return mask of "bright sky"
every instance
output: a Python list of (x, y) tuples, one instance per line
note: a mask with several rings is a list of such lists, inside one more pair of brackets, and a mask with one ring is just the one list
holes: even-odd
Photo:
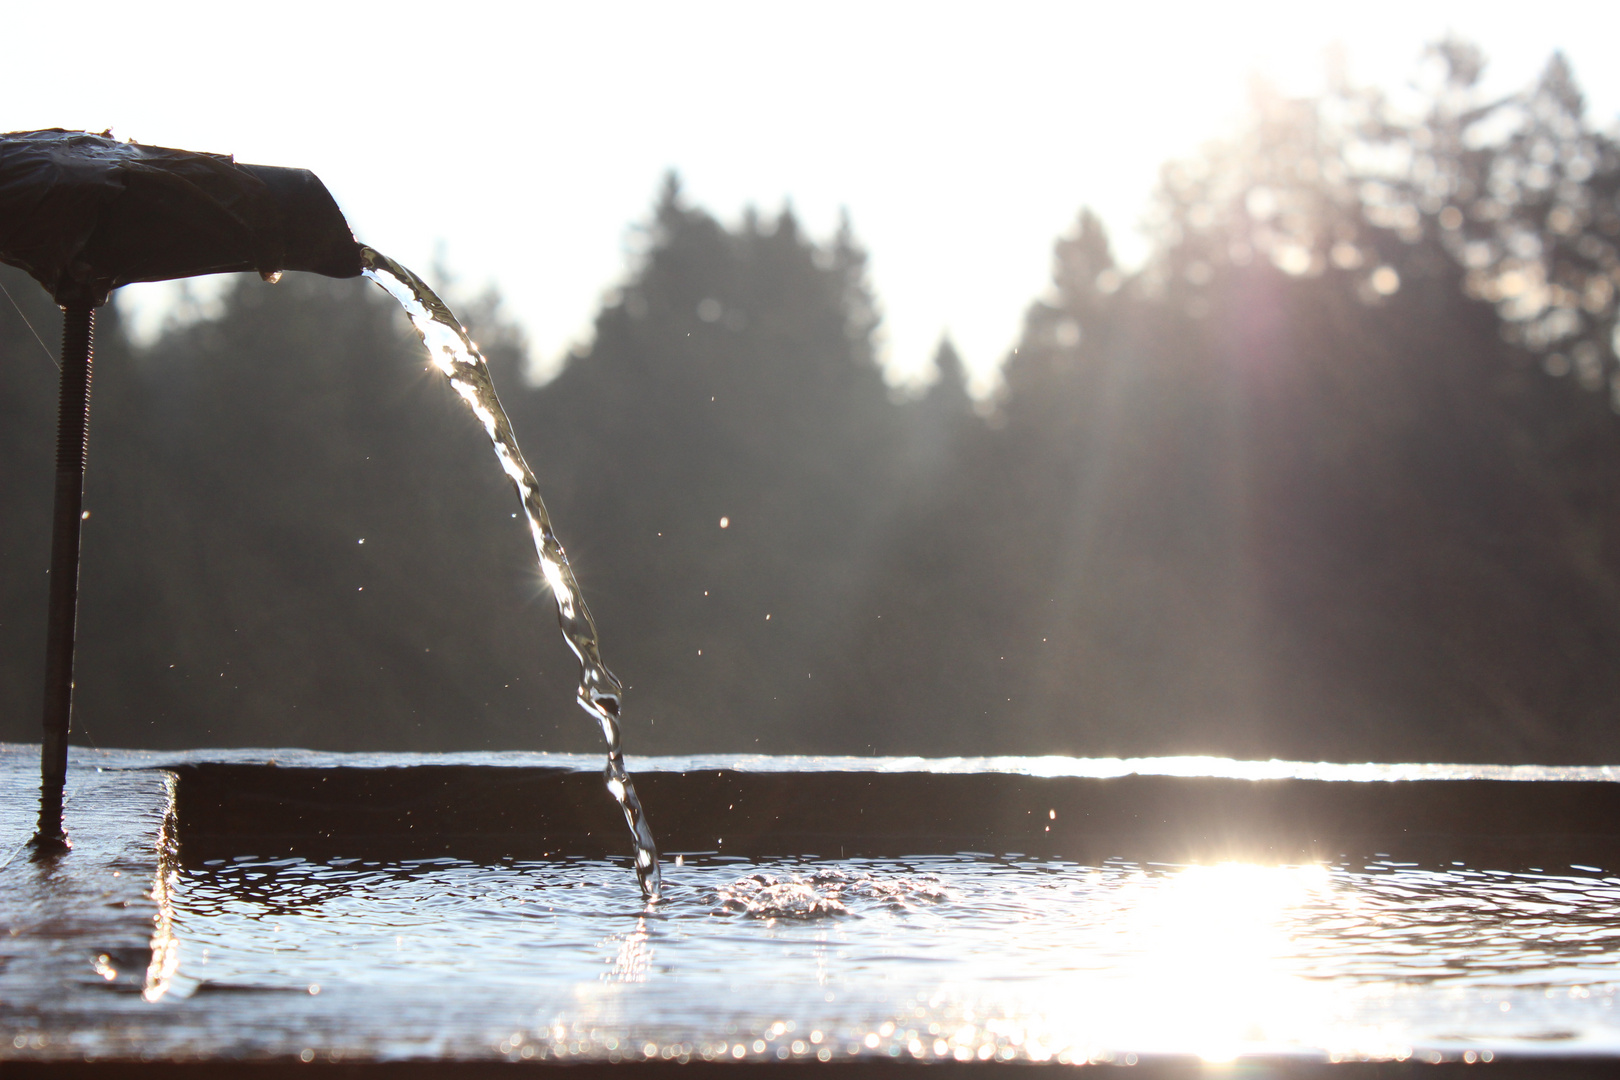
[[(1451, 30), (1480, 43), (1491, 58), (1491, 86), (1514, 90), (1533, 78), (1556, 47), (1569, 55), (1595, 117), (1607, 123), (1620, 114), (1620, 70), (1609, 55), (1620, 36), (1620, 3), (1347, 3), (891, 2), (486, 3), (294, 3), (13, 4), (5, 15), (9, 54), (0, 70), (0, 130), (79, 127), (162, 145), (234, 153), (243, 161), (311, 168), (327, 182), (360, 239), (423, 271), (439, 251), (466, 288), (496, 283), (546, 366), (587, 335), (599, 296), (623, 277), (635, 234), (667, 169), (679, 170), (691, 200), (731, 222), (750, 204), (772, 213), (788, 199), (812, 233), (830, 235), (844, 206), (871, 254), (872, 278), (884, 310), (890, 368), (901, 379), (922, 370), (947, 328), (982, 381), (1012, 344), (1025, 306), (1047, 286), (1052, 242), (1086, 203), (1102, 213), (1127, 261), (1143, 254), (1137, 231), (1159, 163), (1233, 127), (1254, 71), (1301, 92), (1319, 87), (1325, 48), (1342, 43), (1355, 80), (1397, 87), (1412, 77), (1423, 45)], [(152, 322), (170, 290), (140, 286), (123, 299)]]

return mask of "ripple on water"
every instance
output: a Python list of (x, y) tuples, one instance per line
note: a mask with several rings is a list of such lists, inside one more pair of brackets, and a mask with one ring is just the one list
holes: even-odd
[(1265, 1051), (1375, 1057), (1533, 1047), (1613, 1053), (1620, 1049), (1620, 1022), (1612, 1005), (1620, 977), (1620, 880), (1590, 866), (1559, 873), (1512, 873), (1451, 865), (1430, 867), (1359, 860), (1312, 866), (1100, 864), (963, 856), (903, 860), (771, 861), (692, 859), (673, 871), (662, 902), (648, 905), (622, 862), (578, 859), (484, 865), (450, 859), (392, 863), (253, 859), (184, 869), (174, 899), (182, 955), (176, 986), (288, 990), (320, 985), (322, 1009), (386, 1018), (407, 1053), (414, 1025), (440, 1039), (499, 1025), (512, 1052), (547, 1058), (673, 1057), (851, 1057), (1102, 1060), (1127, 1051), (1224, 1055)]

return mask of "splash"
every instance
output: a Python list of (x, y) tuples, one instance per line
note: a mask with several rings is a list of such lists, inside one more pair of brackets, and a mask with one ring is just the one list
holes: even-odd
[(643, 809), (623, 762), (618, 721), (623, 687), (601, 660), (596, 627), (541, 498), (535, 476), (527, 465), (496, 394), (486, 360), (454, 314), (418, 276), (395, 261), (368, 247), (361, 247), (364, 272), (400, 303), (428, 350), (432, 360), (483, 425), (502, 468), (515, 487), (529, 525), (543, 575), (556, 601), (560, 628), (582, 671), (576, 700), (599, 723), (607, 748), (606, 785), (620, 806), (634, 839), (636, 872), (644, 895), (650, 900), (659, 898), (661, 877), (655, 843)]
[(905, 913), (950, 899), (950, 894), (937, 875), (927, 874), (903, 877), (848, 870), (841, 867), (825, 867), (805, 873), (758, 873), (730, 882), (707, 895), (707, 902), (717, 905), (714, 914), (739, 914), (754, 918), (811, 920), (825, 917), (854, 915), (853, 906)]

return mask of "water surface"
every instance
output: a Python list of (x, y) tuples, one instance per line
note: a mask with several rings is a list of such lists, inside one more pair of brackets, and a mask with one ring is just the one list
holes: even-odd
[(1613, 1000), (1620, 978), (1620, 878), (1595, 865), (1512, 872), (1456, 864), (1412, 865), (1377, 858), (1307, 866), (1076, 863), (965, 854), (904, 860), (748, 862), (705, 855), (670, 868), (662, 903), (648, 906), (623, 862), (583, 859), (479, 864), (449, 859), (397, 863), (242, 859), (183, 869), (173, 897), (180, 959), (171, 994), (182, 997), (256, 991), (319, 996), (319, 1014), (333, 1031), (385, 1025), (384, 1054), (440, 1053), (461, 1039), (520, 1058), (784, 1058), (1125, 1059), (1128, 1054), (1187, 1053), (1218, 1059), (1254, 1053), (1386, 1058), (1620, 1050)]

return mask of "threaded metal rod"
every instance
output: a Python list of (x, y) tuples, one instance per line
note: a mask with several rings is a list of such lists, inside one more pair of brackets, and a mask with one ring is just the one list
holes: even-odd
[(32, 845), (40, 854), (61, 853), (70, 847), (62, 820), (74, 680), (73, 673), (83, 497), (93, 345), (94, 308), (86, 304), (65, 307), (59, 399), (55, 494), (52, 535), (41, 770), (42, 781), (39, 823)]

